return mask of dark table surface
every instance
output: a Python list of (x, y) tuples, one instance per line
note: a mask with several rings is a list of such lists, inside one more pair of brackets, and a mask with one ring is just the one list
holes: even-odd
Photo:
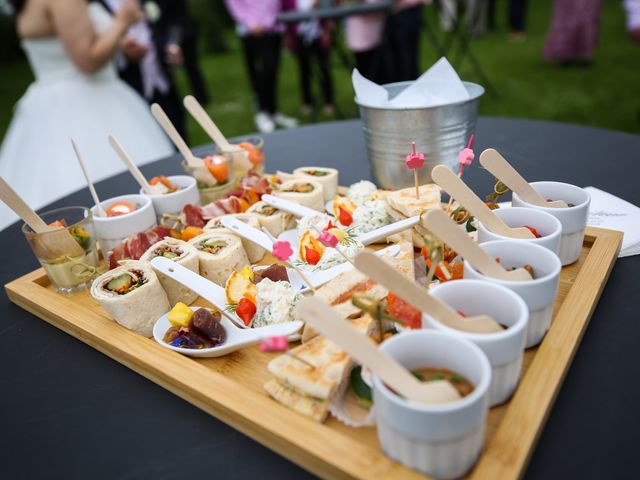
[[(0, 299), (0, 437), (0, 478), (81, 478), (102, 479), (167, 478), (305, 478), (309, 473), (85, 344), (10, 303), (3, 290)], [(635, 301), (640, 297), (640, 256), (618, 260), (572, 364), (532, 458), (526, 476), (532, 478), (629, 478), (637, 475), (640, 440), (640, 318)], [(639, 167), (640, 136), (562, 124), (492, 118), (479, 119), (474, 148), (478, 152), (490, 146), (498, 149), (531, 181), (552, 179), (584, 186), (593, 185), (640, 205)], [(301, 164), (339, 167), (342, 185), (370, 177), (359, 121), (345, 121), (276, 132), (265, 137), (268, 170), (290, 170)], [(3, 284), (38, 267), (16, 224), (0, 232), (0, 261)], [(97, 189), (102, 198), (138, 190), (128, 173), (98, 183)], [(477, 192), (489, 192), (492, 178), (475, 165), (465, 172), (465, 179)], [(151, 164), (142, 169), (146, 175), (179, 173), (180, 167), (175, 157)], [(58, 206), (91, 204), (86, 188), (52, 205)]]

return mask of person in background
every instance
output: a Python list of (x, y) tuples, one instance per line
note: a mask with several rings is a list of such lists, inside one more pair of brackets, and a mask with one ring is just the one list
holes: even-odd
[(565, 65), (575, 64), (581, 66), (587, 66), (591, 64), (593, 55), (598, 42), (599, 32), (599, 23), (602, 4), (601, 0), (555, 0), (551, 29), (547, 37), (544, 49), (544, 59), (558, 61)]
[(419, 60), (419, 50), (420, 36), (423, 26), (423, 7), (429, 0), (396, 0), (392, 11), (386, 21), (384, 37), (384, 59), (386, 83), (414, 80), (420, 75)]
[(624, 5), (627, 15), (627, 29), (632, 40), (637, 43), (640, 43), (640, 0), (624, 0)]
[(166, 52), (171, 64), (183, 66), (187, 74), (193, 95), (203, 104), (209, 104), (210, 98), (198, 61), (198, 28), (191, 15), (186, 0), (156, 0), (161, 12), (160, 18), (152, 25), (165, 48)]
[(477, 37), (485, 33), (487, 25), (487, 21), (489, 3), (488, 0), (440, 0), (440, 13), (439, 11), (441, 25), (444, 30), (448, 32), (453, 31), (459, 16), (458, 13), (459, 5), (457, 4), (464, 2), (465, 10), (465, 25), (470, 36)]
[[(303, 22), (288, 24), (285, 39), (286, 46), (296, 57), (298, 64), (302, 98), (303, 103), (301, 109), (303, 115), (310, 116), (314, 109), (315, 103), (312, 88), (313, 71), (312, 62), (316, 63), (323, 103), (323, 114), (331, 117), (335, 114), (333, 80), (330, 65), (330, 53), (332, 37), (333, 22), (311, 19)], [(285, 11), (295, 10), (302, 11), (308, 11), (316, 6), (317, 0), (283, 0), (282, 4)]]
[[(146, 99), (149, 104), (158, 103), (165, 111), (181, 135), (186, 139), (184, 113), (169, 67), (176, 65), (182, 57), (182, 53), (177, 50), (175, 45), (168, 44), (159, 31), (153, 27), (164, 14), (156, 2), (144, 2), (146, 17), (135, 24), (129, 29), (122, 45), (121, 55), (116, 59), (120, 77)], [(119, 8), (125, 0), (99, 0), (107, 9), (113, 12)]]
[(277, 16), (281, 9), (281, 0), (225, 0), (226, 7), (237, 24), (237, 31), (242, 41), (245, 59), (250, 82), (257, 103), (258, 111), (254, 117), (255, 125), (261, 133), (270, 133), (278, 126), (289, 128), (297, 126), (297, 120), (286, 116), (278, 110), (277, 83), (282, 39), (283, 27), (277, 23)]
[[(349, 49), (354, 53), (356, 66), (359, 72), (366, 78), (372, 81), (380, 84), (384, 83), (384, 74), (382, 60), (382, 45), (386, 14), (384, 13), (371, 13), (369, 14), (348, 16), (345, 22), (346, 42)], [(364, 0), (364, 3), (375, 3), (376, 0)]]
[[(92, 178), (96, 182), (123, 171), (124, 167), (107, 141), (108, 134), (115, 135), (137, 164), (141, 165), (171, 155), (173, 147), (153, 118), (145, 101), (118, 77), (113, 60), (129, 30), (143, 15), (136, 0), (125, 0), (112, 16), (101, 5), (80, 0), (13, 0), (18, 35), (35, 77), (34, 81), (16, 105), (11, 123), (0, 147), (0, 174), (25, 200), (32, 208), (36, 209), (86, 186), (86, 181), (76, 160), (70, 142), (73, 137), (81, 151)], [(18, 218), (0, 201), (0, 230)]]
[(511, 41), (522, 41), (526, 39), (525, 33), (526, 29), (526, 18), (527, 0), (509, 0), (508, 9), (508, 16), (510, 32), (509, 37)]

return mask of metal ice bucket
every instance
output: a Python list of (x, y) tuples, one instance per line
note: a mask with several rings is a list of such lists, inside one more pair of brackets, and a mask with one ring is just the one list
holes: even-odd
[[(376, 183), (382, 188), (397, 189), (413, 186), (414, 182), (413, 172), (405, 166), (405, 156), (410, 153), (412, 140), (416, 142), (417, 148), (425, 154), (426, 164), (419, 172), (420, 184), (431, 183), (431, 171), (436, 165), (443, 164), (454, 167), (461, 149), (465, 147), (471, 134), (475, 131), (479, 98), (484, 92), (484, 88), (474, 83), (463, 82), (470, 95), (470, 99), (463, 102), (427, 108), (384, 108), (368, 106), (355, 99), (359, 107), (368, 154)], [(412, 82), (400, 82), (384, 85), (391, 99)]]

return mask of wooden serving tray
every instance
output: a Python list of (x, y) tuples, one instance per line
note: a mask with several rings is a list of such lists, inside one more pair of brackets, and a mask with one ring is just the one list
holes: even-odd
[[(267, 362), (278, 354), (263, 354), (255, 345), (218, 359), (193, 359), (169, 350), (116, 324), (108, 316), (86, 292), (66, 296), (55, 293), (44, 271), (39, 269), (7, 284), (5, 288), (11, 301), (37, 316), (88, 344), (317, 475), (334, 478), (421, 478), (420, 474), (395, 462), (382, 453), (374, 427), (356, 429), (345, 426), (332, 417), (322, 425), (296, 413), (272, 400), (261, 387), (271, 377), (266, 368)], [(490, 410), (484, 452), (470, 476), (480, 478), (516, 478), (522, 474), (619, 252), (623, 233), (597, 228), (588, 228), (579, 262), (562, 269), (558, 296), (555, 301), (553, 323), (542, 344), (525, 352), (522, 379), (511, 401)]]

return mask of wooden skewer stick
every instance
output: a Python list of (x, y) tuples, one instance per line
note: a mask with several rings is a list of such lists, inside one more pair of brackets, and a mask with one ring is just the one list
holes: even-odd
[(108, 138), (109, 142), (130, 172), (134, 178), (139, 184), (145, 193), (149, 194), (153, 194), (153, 191), (150, 185), (142, 173), (129, 156), (117, 140), (114, 135), (109, 135)]
[(98, 196), (93, 183), (90, 178), (87, 167), (83, 159), (75, 142), (72, 137), (71, 143), (85, 178), (91, 195), (95, 204), (98, 215), (102, 217), (106, 217), (108, 215), (102, 207)]
[(182, 155), (188, 165), (193, 171), (194, 177), (207, 185), (215, 185), (217, 181), (205, 165), (203, 160), (195, 156), (166, 114), (159, 104), (155, 103), (151, 106), (151, 112)]

